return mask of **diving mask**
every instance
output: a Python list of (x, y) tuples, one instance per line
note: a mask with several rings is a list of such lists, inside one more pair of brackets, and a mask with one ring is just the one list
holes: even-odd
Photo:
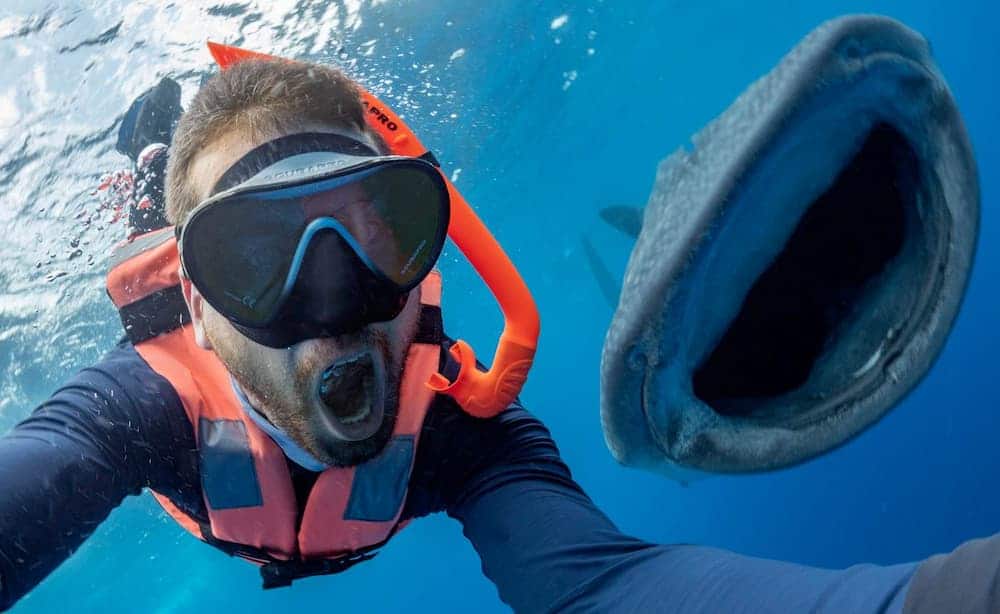
[(409, 292), (431, 272), (447, 235), (450, 211), (448, 189), (437, 168), (420, 158), (378, 155), (365, 144), (334, 133), (304, 133), (282, 137), (259, 146), (238, 161), (219, 179), (212, 196), (195, 208), (178, 231), (181, 260), (185, 273), (211, 305), (251, 340), (274, 348), (288, 347), (306, 339), (335, 336), (359, 330), (371, 323), (391, 320), (400, 313)]

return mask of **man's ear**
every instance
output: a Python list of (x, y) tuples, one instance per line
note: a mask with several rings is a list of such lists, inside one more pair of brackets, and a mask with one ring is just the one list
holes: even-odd
[(198, 290), (184, 274), (182, 270), (180, 277), (182, 292), (190, 314), (196, 344), (202, 349), (211, 350), (212, 346), (205, 331), (205, 310), (206, 306), (203, 297)]

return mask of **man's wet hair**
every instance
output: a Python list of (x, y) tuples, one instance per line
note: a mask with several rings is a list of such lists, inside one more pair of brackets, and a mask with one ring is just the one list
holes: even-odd
[(178, 123), (170, 149), (166, 187), (166, 216), (173, 225), (182, 222), (197, 205), (200, 198), (188, 179), (191, 163), (198, 153), (224, 134), (239, 131), (256, 141), (278, 133), (290, 133), (310, 125), (319, 124), (333, 128), (347, 128), (368, 134), (382, 152), (387, 149), (381, 138), (367, 126), (360, 93), (355, 83), (335, 68), (298, 61), (270, 60), (244, 60), (213, 76), (204, 83)]

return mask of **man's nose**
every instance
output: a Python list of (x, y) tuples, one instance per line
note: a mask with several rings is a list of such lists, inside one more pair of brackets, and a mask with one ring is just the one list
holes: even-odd
[(313, 237), (306, 251), (296, 283), (295, 293), (305, 309), (304, 318), (316, 322), (327, 322), (343, 318), (348, 315), (343, 312), (354, 305), (359, 297), (353, 296), (360, 292), (359, 268), (364, 266), (362, 262), (338, 233), (332, 230), (323, 230)]

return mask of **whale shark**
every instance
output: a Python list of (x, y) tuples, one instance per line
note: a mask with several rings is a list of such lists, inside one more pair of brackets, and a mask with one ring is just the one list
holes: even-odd
[(658, 166), (653, 190), (638, 222), (620, 207), (601, 216), (625, 233), (638, 233), (604, 345), (601, 364), (601, 419), (607, 445), (617, 461), (686, 481), (703, 474), (765, 471), (798, 464), (844, 444), (891, 411), (928, 371), (946, 341), (965, 293), (978, 239), (980, 196), (975, 159), (961, 115), (924, 37), (900, 23), (883, 16), (854, 15), (826, 22), (802, 39), (770, 72), (752, 84), (722, 113)]

